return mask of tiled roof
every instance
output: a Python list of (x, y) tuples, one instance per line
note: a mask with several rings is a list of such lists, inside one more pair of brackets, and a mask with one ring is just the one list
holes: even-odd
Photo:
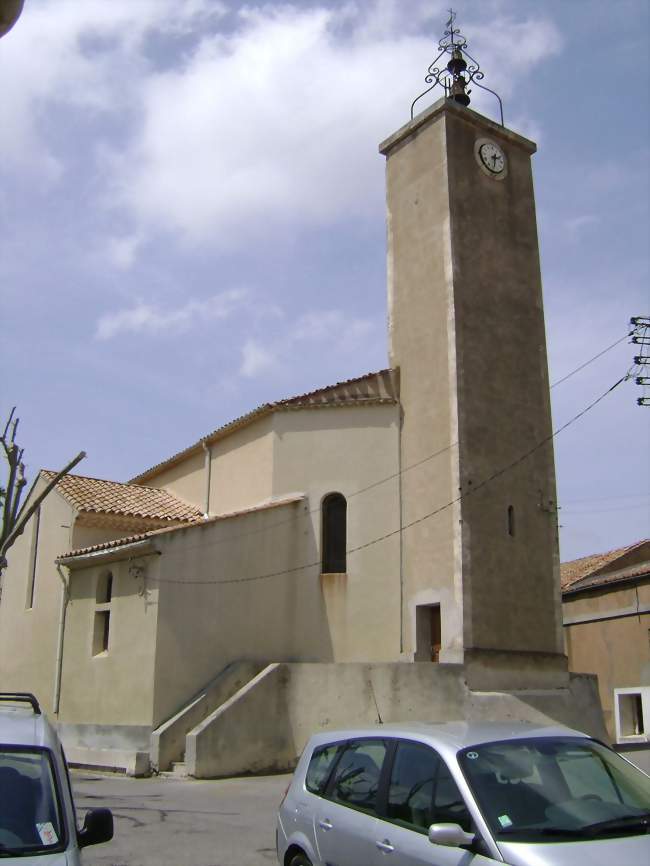
[(305, 495), (298, 494), (292, 496), (237, 511), (195, 521), (190, 524), (178, 525), (151, 530), (77, 549), (62, 554), (57, 557), (58, 561), (79, 557), (94, 553), (115, 549), (149, 539), (156, 536), (166, 534), (185, 529), (192, 529), (199, 526), (203, 527), (207, 525), (236, 517), (302, 501)]
[(385, 369), (380, 371), (331, 385), (300, 395), (274, 402), (263, 404), (252, 411), (216, 429), (193, 444), (131, 479), (132, 483), (139, 484), (201, 449), (204, 444), (208, 445), (251, 423), (256, 420), (277, 411), (284, 411), (307, 408), (311, 409), (391, 403), (396, 403), (399, 398), (398, 374), (396, 370)]
[[(58, 492), (78, 511), (84, 513), (120, 515), (152, 520), (175, 522), (188, 522), (201, 518), (201, 509), (184, 502), (165, 490), (140, 485), (128, 484), (70, 474), (62, 478), (56, 485)], [(42, 475), (49, 480), (54, 477), (55, 473), (44, 469)]]
[[(587, 578), (591, 578), (588, 585), (592, 586), (597, 582), (611, 582), (613, 575), (608, 575), (608, 567), (614, 564), (617, 560), (648, 542), (647, 539), (627, 546), (605, 552), (584, 557), (561, 564), (560, 570), (561, 576), (561, 587), (564, 592), (580, 581), (582, 587)], [(634, 576), (645, 572), (648, 568), (637, 563), (624, 569), (626, 577)]]

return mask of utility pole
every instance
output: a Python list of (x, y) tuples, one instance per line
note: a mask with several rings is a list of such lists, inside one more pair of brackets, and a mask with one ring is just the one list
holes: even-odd
[(635, 383), (643, 388), (643, 395), (637, 398), (637, 404), (641, 406), (650, 406), (650, 317), (642, 316), (631, 317), (630, 323), (633, 329), (631, 343), (640, 346), (639, 355), (634, 356), (634, 365), (636, 369)]

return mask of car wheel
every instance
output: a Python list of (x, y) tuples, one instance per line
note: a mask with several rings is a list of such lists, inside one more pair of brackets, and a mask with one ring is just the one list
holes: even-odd
[(288, 866), (312, 866), (311, 862), (302, 852), (293, 857), (290, 862)]

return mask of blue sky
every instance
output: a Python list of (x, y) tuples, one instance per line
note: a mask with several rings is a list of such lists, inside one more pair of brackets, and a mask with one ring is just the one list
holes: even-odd
[[(444, 28), (447, 4), (430, 0), (274, 3), (185, 0), (26, 0), (23, 16), (0, 44), (3, 120), (0, 135), (0, 291), (2, 295), (0, 414), (17, 404), (30, 477), (41, 468), (58, 468), (82, 448), (89, 453), (77, 472), (124, 481), (261, 403), (296, 394), (387, 366), (384, 165), (376, 145), (406, 121)], [(544, 0), (473, 0), (457, 4), (458, 22), (485, 74), (485, 84), (501, 92), (507, 125), (539, 142), (534, 164), (551, 378), (553, 383), (626, 334), (630, 315), (650, 315), (648, 260), (648, 83), (649, 8), (648, 0)], [(650, 410), (636, 406), (639, 387), (628, 381), (555, 439), (563, 560), (634, 542), (650, 534)], [(554, 427), (563, 425), (626, 374), (638, 349), (625, 341), (552, 391)], [(478, 101), (472, 107), (493, 114), (493, 103)]]

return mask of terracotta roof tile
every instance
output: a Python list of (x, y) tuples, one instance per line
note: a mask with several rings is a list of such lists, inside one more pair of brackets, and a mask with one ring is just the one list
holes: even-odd
[(385, 369), (380, 371), (368, 374), (331, 385), (300, 395), (270, 403), (266, 403), (214, 430), (191, 445), (132, 478), (130, 482), (138, 484), (154, 476), (161, 470), (178, 462), (206, 445), (218, 440), (264, 416), (276, 411), (309, 408), (320, 408), (395, 403), (399, 400), (398, 371), (391, 369)]
[[(184, 502), (165, 490), (140, 485), (128, 484), (70, 474), (62, 478), (56, 485), (58, 492), (79, 512), (88, 513), (121, 515), (146, 519), (187, 523), (201, 518), (201, 509)], [(42, 475), (50, 480), (56, 473), (44, 469)]]
[(626, 546), (605, 552), (584, 557), (561, 564), (560, 569), (562, 590), (566, 590), (574, 584), (606, 568), (621, 557), (648, 542), (648, 539)]
[(573, 594), (586, 590), (595, 589), (616, 584), (624, 583), (646, 577), (650, 577), (650, 563), (644, 563), (631, 566), (612, 572), (606, 572), (602, 574), (591, 575), (575, 582), (563, 590), (563, 597), (567, 597)]
[(199, 526), (204, 526), (221, 521), (286, 505), (297, 503), (304, 499), (303, 493), (233, 512), (193, 521), (189, 524), (184, 524), (154, 529), (120, 538), (110, 540), (86, 547), (73, 550), (57, 556), (58, 561), (82, 556), (133, 544), (160, 535), (166, 534), (185, 529), (192, 529)]

